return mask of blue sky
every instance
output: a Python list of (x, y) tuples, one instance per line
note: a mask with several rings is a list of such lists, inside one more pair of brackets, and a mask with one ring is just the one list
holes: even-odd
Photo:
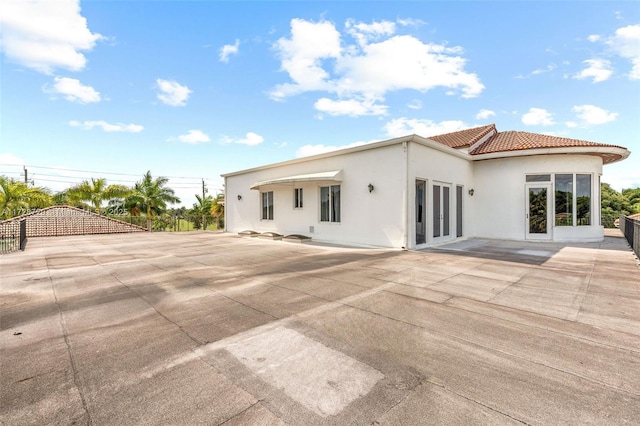
[(1, 39), (0, 173), (19, 179), (25, 164), (34, 183), (58, 191), (89, 177), (106, 177), (110, 183), (132, 184), (147, 171), (167, 177), (185, 205), (191, 206), (204, 178), (210, 194), (223, 191), (220, 174), (343, 147), (415, 133), (428, 136), (495, 122), (499, 131), (521, 130), (625, 146), (633, 153), (627, 160), (605, 167), (603, 180), (618, 189), (640, 186), (640, 6), (635, 2), (508, 2), (504, 1), (442, 2), (282, 2), (144, 1), (4, 0)]

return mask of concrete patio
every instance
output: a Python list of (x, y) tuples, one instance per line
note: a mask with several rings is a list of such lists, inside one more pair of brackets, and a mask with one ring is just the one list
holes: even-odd
[(270, 241), (225, 234), (194, 232), (62, 237), (31, 239), (25, 252), (0, 256), (0, 424), (85, 424), (108, 425), (139, 424), (383, 425), (417, 424), (637, 424), (640, 417), (640, 266), (623, 238), (614, 235), (597, 244), (560, 244), (470, 240), (418, 252), (338, 247)]

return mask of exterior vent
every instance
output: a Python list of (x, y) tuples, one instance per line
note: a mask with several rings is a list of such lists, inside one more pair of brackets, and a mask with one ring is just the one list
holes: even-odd
[(309, 226), (309, 233), (314, 233), (314, 226)]

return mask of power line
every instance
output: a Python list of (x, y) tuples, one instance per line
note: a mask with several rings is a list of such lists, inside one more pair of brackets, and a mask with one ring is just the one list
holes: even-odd
[[(42, 169), (55, 170), (77, 172), (83, 173), (100, 174), (98, 175), (106, 174), (110, 175), (131, 176), (140, 177), (140, 174), (120, 173), (114, 172), (94, 171), (56, 167), (37, 166), (31, 165), (24, 165), (30, 168)], [(199, 180), (203, 179), (202, 177), (176, 176), (162, 176), (164, 177), (174, 179), (194, 179)], [(7, 166), (20, 167), (19, 165), (13, 164), (0, 164), (0, 166)], [(203, 178), (206, 180), (215, 180), (212, 178)]]

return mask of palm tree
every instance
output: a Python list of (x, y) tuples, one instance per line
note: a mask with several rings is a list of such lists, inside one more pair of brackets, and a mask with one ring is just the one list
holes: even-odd
[(206, 216), (210, 215), (211, 211), (213, 198), (209, 196), (204, 197), (204, 198), (197, 194), (195, 195), (197, 202), (193, 204), (192, 212), (196, 215), (202, 215), (202, 229), (206, 230), (207, 226), (206, 221)]
[(143, 177), (141, 181), (137, 182), (134, 187), (133, 192), (125, 201), (125, 205), (127, 205), (131, 211), (146, 212), (148, 229), (151, 231), (152, 217), (164, 211), (167, 207), (167, 203), (175, 204), (180, 202), (173, 189), (166, 187), (169, 179), (165, 177), (160, 177), (153, 179), (149, 170)]
[(212, 201), (210, 210), (212, 215), (216, 218), (217, 228), (220, 229), (224, 227), (224, 194), (218, 194)]
[(97, 213), (99, 213), (103, 202), (119, 198), (125, 197), (131, 193), (130, 189), (122, 185), (107, 185), (106, 178), (101, 178), (97, 179), (91, 178), (91, 181), (85, 180), (79, 184), (68, 189), (67, 191), (68, 199), (72, 202), (80, 202), (84, 201), (88, 202), (93, 206)]
[(40, 208), (52, 205), (53, 201), (48, 189), (37, 187), (29, 187), (26, 183), (2, 176), (0, 176), (0, 218), (6, 219), (26, 213), (33, 208)]

